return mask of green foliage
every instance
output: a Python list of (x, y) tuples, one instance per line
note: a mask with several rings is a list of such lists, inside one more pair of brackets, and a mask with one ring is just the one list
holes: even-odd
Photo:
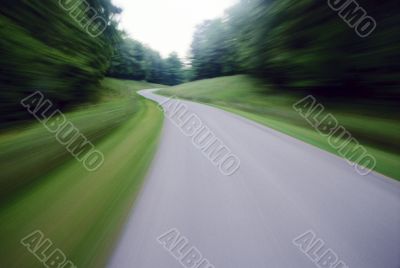
[(146, 74), (144, 67), (145, 53), (145, 49), (142, 44), (134, 40), (130, 39), (125, 39), (119, 43), (115, 50), (115, 53), (112, 59), (110, 68), (108, 72), (108, 75), (113, 77), (126, 79), (145, 80)]
[(182, 71), (183, 66), (182, 62), (181, 62), (176, 53), (171, 53), (167, 59), (165, 61), (165, 74), (164, 78), (165, 80), (165, 84), (170, 85), (177, 85), (181, 83), (182, 83), (183, 79), (183, 69)]
[(0, 214), (0, 252), (8, 252), (0, 257), (0, 267), (14, 268), (29, 267), (45, 267), (30, 252), (20, 244), (20, 240), (34, 230), (39, 229), (78, 267), (86, 267), (90, 268), (105, 267), (139, 192), (156, 148), (159, 135), (161, 131), (163, 116), (155, 103), (145, 99), (135, 93), (138, 89), (151, 88), (156, 85), (141, 82), (106, 79), (101, 81), (102, 99), (98, 104), (79, 108), (65, 115), (107, 157), (103, 165), (97, 172), (89, 172), (61, 146), (51, 134), (41, 124), (36, 123), (25, 129), (0, 135), (0, 159), (2, 174), (0, 181), (0, 195), (1, 199)]
[[(34, 122), (17, 130), (0, 135), (0, 168), (2, 171), (2, 175), (0, 179), (0, 200), (14, 194), (25, 187), (29, 186), (33, 182), (39, 180), (49, 172), (70, 160), (75, 161), (65, 147), (58, 142), (53, 133), (48, 132), (46, 128), (38, 122)], [(81, 106), (66, 114), (67, 120), (72, 122), (90, 141), (96, 144), (102, 140), (113, 131), (123, 125), (137, 113), (139, 108), (137, 106), (139, 96), (136, 96), (135, 92), (142, 89), (157, 88), (164, 87), (160, 85), (143, 82), (120, 80), (107, 78), (100, 81), (101, 94), (99, 102), (95, 104)], [(19, 159), (24, 155), (23, 168)]]
[(192, 65), (196, 79), (203, 79), (226, 75), (235, 74), (238, 70), (235, 60), (235, 44), (228, 25), (220, 19), (210, 20), (206, 21), (197, 27), (193, 40), (191, 54), (192, 52)]
[[(98, 90), (99, 81), (103, 76), (108, 67), (113, 45), (116, 36), (115, 23), (111, 20), (112, 16), (120, 11), (111, 4), (110, 0), (93, 0), (89, 1), (92, 8), (109, 24), (103, 34), (95, 38), (89, 35), (84, 28), (72, 18), (70, 13), (66, 11), (59, 5), (59, 1), (47, 0), (36, 1), (18, 0), (7, 0), (2, 2), (2, 6), (0, 14), (0, 89), (0, 96), (2, 111), (0, 118), (0, 127), (5, 127), (18, 120), (32, 117), (20, 106), (20, 100), (36, 90), (40, 90), (58, 106), (63, 107), (79, 102), (87, 101), (93, 98)], [(80, 10), (80, 19), (89, 19), (89, 15)]]
[(137, 41), (129, 38), (124, 38), (122, 37), (119, 43), (114, 50), (114, 54), (111, 61), (111, 65), (108, 71), (108, 76), (125, 79), (144, 80), (155, 83), (170, 85), (177, 85), (183, 81), (183, 65), (176, 53), (172, 53), (167, 59), (163, 59), (159, 53)]
[(387, 1), (365, 0), (356, 1), (377, 21), (378, 28), (367, 38), (360, 38), (328, 5), (326, 1), (306, 0), (295, 1), (291, 0), (270, 1), (264, 0), (243, 0), (228, 10), (223, 20), (208, 21), (198, 27), (192, 46), (193, 67), (196, 79), (205, 78), (244, 72), (268, 79), (280, 87), (292, 90), (308, 90), (316, 94), (325, 95), (368, 97), (372, 96), (390, 101), (398, 101), (398, 84), (400, 69), (400, 36), (396, 33), (400, 18), (398, 1), (392, 0)]

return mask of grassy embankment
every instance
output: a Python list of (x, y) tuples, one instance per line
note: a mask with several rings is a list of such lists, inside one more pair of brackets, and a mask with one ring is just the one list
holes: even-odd
[(45, 127), (38, 123), (32, 123), (28, 128), (15, 130), (0, 135), (0, 169), (2, 170), (0, 194), (1, 199), (0, 208), (0, 267), (44, 267), (39, 261), (20, 244), (20, 240), (35, 230), (40, 230), (53, 242), (55, 247), (61, 249), (72, 262), (79, 267), (103, 267), (110, 253), (123, 224), (141, 187), (146, 172), (154, 154), (162, 124), (163, 116), (154, 103), (143, 98), (135, 93), (139, 89), (152, 88), (156, 85), (140, 82), (105, 79), (102, 84), (104, 94), (101, 103), (77, 108), (65, 115), (105, 156), (105, 161), (102, 167), (95, 172), (90, 173), (59, 144), (53, 135), (46, 131)]
[[(328, 144), (327, 138), (320, 135), (293, 109), (292, 105), (308, 94), (304, 93), (296, 94), (275, 90), (259, 80), (244, 75), (225, 77), (192, 82), (159, 91), (165, 95), (173, 95), (182, 98), (214, 105), (252, 120), (294, 137), (337, 155), (337, 151)], [(400, 149), (398, 141), (400, 134), (400, 126), (399, 121), (395, 114), (389, 111), (385, 107), (374, 104), (374, 100), (371, 101), (371, 106), (357, 101), (350, 103), (339, 99), (325, 98), (316, 98), (326, 107), (325, 114), (332, 113), (338, 120), (377, 160), (376, 171), (393, 178), (400, 179), (400, 170), (398, 166), (400, 162)]]

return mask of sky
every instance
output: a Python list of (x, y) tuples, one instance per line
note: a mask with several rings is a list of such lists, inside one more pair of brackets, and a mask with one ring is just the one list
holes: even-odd
[(143, 43), (160, 52), (163, 57), (168, 56), (173, 51), (177, 52), (182, 59), (186, 57), (189, 51), (194, 31), (195, 31), (195, 26), (205, 20), (217, 18), (223, 15), (225, 9), (235, 4), (239, 0), (111, 0), (117, 6), (123, 8), (123, 12), (120, 16), (120, 25), (131, 37)]

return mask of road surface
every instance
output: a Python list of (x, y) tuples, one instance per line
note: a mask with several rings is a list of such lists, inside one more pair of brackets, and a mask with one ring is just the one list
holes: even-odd
[[(345, 160), (283, 134), (224, 111), (205, 105), (184, 101), (191, 111), (197, 115), (241, 160), (241, 167), (233, 176), (224, 176), (169, 119), (165, 119), (160, 145), (145, 185), (131, 214), (108, 266), (112, 268), (177, 268), (185, 266), (157, 241), (158, 237), (175, 227), (215, 268), (286, 268), (319, 267), (311, 258), (292, 243), (294, 239), (310, 230), (316, 234), (313, 242), (320, 238), (324, 245), (318, 255), (330, 249), (342, 263), (336, 268), (400, 268), (400, 183), (375, 173), (361, 177)], [(165, 97), (156, 95), (151, 91), (141, 91), (141, 95), (158, 102), (164, 101)], [(326, 267), (336, 267), (328, 263)]]

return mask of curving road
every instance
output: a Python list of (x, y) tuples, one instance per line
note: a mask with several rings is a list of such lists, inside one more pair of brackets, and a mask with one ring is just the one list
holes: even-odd
[[(240, 159), (241, 163), (239, 170), (231, 176), (225, 176), (193, 145), (190, 138), (184, 135), (176, 125), (166, 118), (158, 152), (144, 187), (108, 265), (113, 268), (152, 268), (207, 267), (224, 268), (300, 268), (305, 267), (400, 268), (400, 183), (375, 173), (362, 177), (342, 159), (305, 143), (227, 112), (201, 104), (183, 101), (192, 113), (196, 114)], [(176, 258), (156, 239), (174, 227), (188, 240), (189, 245), (195, 246), (208, 262), (193, 264), (181, 260), (189, 248), (183, 248)], [(311, 229), (316, 234), (307, 248), (308, 254), (292, 243), (294, 239)], [(167, 98), (155, 94), (151, 91), (143, 91), (139, 94), (160, 103)], [(329, 248), (337, 258), (333, 261), (317, 262)], [(323, 243), (312, 247), (318, 239)], [(324, 247), (318, 251), (318, 245)]]

